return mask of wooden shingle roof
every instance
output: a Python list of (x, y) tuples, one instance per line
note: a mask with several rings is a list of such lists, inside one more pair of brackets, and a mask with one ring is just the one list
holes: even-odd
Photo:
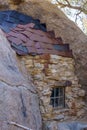
[(21, 55), (25, 55), (29, 54), (33, 55), (50, 54), (58, 55), (66, 57), (72, 57), (72, 52), (69, 48), (69, 44), (63, 44), (63, 42), (61, 38), (55, 38), (55, 35), (53, 31), (47, 31), (46, 26), (45, 24), (41, 24), (39, 20), (35, 19), (34, 19), (30, 16), (25, 15), (16, 11), (3, 11), (1, 12), (0, 13), (0, 28), (6, 33), (7, 39), (8, 39), (10, 43), (12, 48), (16, 51), (17, 54)]
[(64, 56), (68, 57), (72, 57), (72, 52), (69, 48), (69, 45), (67, 44), (63, 44), (62, 40), (60, 39), (62, 38), (56, 38), (48, 32), (43, 32), (42, 30), (38, 30), (34, 29), (34, 26), (36, 26), (32, 23), (28, 23), (30, 24), (23, 25), (19, 25), (11, 31), (6, 35), (12, 47), (17, 53), (17, 54), (21, 55), (32, 54), (30, 55), (45, 54), (52, 54)]

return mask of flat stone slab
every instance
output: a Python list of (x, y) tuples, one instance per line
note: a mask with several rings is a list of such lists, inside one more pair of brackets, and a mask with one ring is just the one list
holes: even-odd
[(87, 128), (87, 123), (82, 123), (75, 121), (77, 122), (73, 121), (75, 122), (70, 122), (64, 123), (66, 122), (62, 123), (59, 123), (58, 126), (58, 130), (86, 130)]

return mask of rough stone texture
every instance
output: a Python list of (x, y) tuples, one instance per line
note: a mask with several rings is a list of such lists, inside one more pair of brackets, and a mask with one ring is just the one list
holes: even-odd
[(48, 124), (47, 125), (45, 129), (48, 130), (86, 130), (87, 128), (87, 124), (86, 123), (76, 122), (78, 121), (74, 122), (75, 121), (72, 122), (68, 121), (70, 122), (57, 123), (56, 121)]
[[(14, 0), (4, 0), (0, 0), (0, 9), (2, 10), (11, 9), (15, 9), (21, 11), (19, 12), (24, 12), (26, 14), (33, 16), (35, 18), (40, 19), (42, 23), (46, 23), (48, 30), (54, 30), (56, 36), (61, 36), (64, 41), (65, 42), (70, 44), (73, 51), (74, 56), (76, 65), (76, 72), (80, 82), (82, 84), (83, 88), (87, 90), (87, 71), (87, 38), (79, 28), (71, 21), (55, 6), (51, 4), (45, 0), (46, 1), (40, 0), (26, 0), (19, 5), (20, 1), (15, 3), (14, 4)], [(17, 5), (18, 3), (18, 7)], [(15, 0), (16, 1), (18, 0)]]
[(13, 4), (14, 2), (14, 0), (10, 4), (10, 0), (0, 0), (0, 9), (2, 10), (11, 9), (15, 9), (20, 11), (21, 12), (25, 13), (25, 14), (33, 16), (35, 18), (40, 19), (42, 23), (46, 23), (48, 30), (54, 30), (56, 36), (61, 36), (64, 41), (64, 42), (69, 43), (73, 51), (74, 56), (76, 65), (75, 64), (76, 69), (77, 70), (75, 70), (80, 82), (85, 90), (87, 91), (87, 73), (86, 74), (87, 70), (87, 38), (85, 34), (71, 21), (55, 6), (47, 2), (47, 0), (46, 1), (40, 0), (24, 0), (26, 1), (19, 5), (18, 6)]
[(87, 124), (82, 123), (78, 122), (69, 122), (67, 123), (59, 123), (58, 126), (58, 130), (72, 130), (70, 129), (75, 130), (85, 130), (83, 129), (87, 128)]
[(75, 71), (79, 79), (79, 80), (83, 87), (87, 92), (87, 36), (85, 36), (81, 30), (71, 21), (55, 6), (45, 1), (39, 0), (26, 0), (27, 2), (28, 3), (23, 3), (23, 5), (20, 5), (18, 9), (19, 11), (23, 11), (22, 12), (32, 16), (37, 19), (41, 19), (39, 20), (43, 23), (46, 23), (48, 30), (54, 30), (55, 34), (59, 37), (59, 36), (62, 37), (62, 38), (65, 43), (69, 43), (73, 51), (74, 56), (76, 65), (75, 66), (76, 70)]
[[(7, 84), (15, 85), (19, 85), (23, 84), (24, 80), (20, 72), (19, 71), (18, 67), (17, 66), (17, 61), (15, 60), (16, 56), (13, 50), (11, 49), (9, 44), (7, 44), (7, 41), (4, 34), (0, 33), (0, 56), (1, 54), (0, 61), (1, 61), (0, 64), (0, 80), (9, 83)], [(0, 31), (1, 33), (1, 29)]]
[[(50, 123), (52, 120), (52, 122), (56, 120), (57, 121), (72, 120), (80, 118), (84, 115), (85, 111), (84, 108), (85, 104), (83, 100), (83, 99), (85, 95), (85, 91), (81, 89), (83, 88), (81, 86), (78, 82), (78, 79), (75, 74), (74, 61), (74, 59), (55, 55), (43, 54), (45, 55), (41, 55), (31, 56), (30, 55), (24, 56), (21, 57), (20, 60), (22, 64), (25, 64), (28, 74), (29, 75), (31, 75), (32, 82), (35, 84), (40, 100), (40, 108), (43, 119), (43, 123), (46, 124), (50, 119)], [(64, 108), (58, 108), (54, 109), (50, 104), (50, 100), (51, 92), (52, 88), (59, 87), (65, 87), (66, 80), (67, 81), (69, 81), (73, 84), (71, 85), (66, 85), (67, 86), (65, 90), (65, 101), (66, 107)]]
[[(9, 44), (1, 30), (0, 31), (0, 68), (0, 130), (23, 130), (18, 128), (12, 125), (7, 124), (8, 120), (9, 122), (11, 121), (16, 122), (21, 125), (25, 126), (34, 130), (39, 130), (43, 129), (41, 127), (42, 125), (40, 112), (39, 107), (39, 101), (35, 90), (33, 85), (27, 80), (27, 76), (25, 79), (22, 73), (24, 71), (22, 68), (24, 67), (20, 67), (20, 70), (19, 69), (17, 59), (15, 53), (11, 48)], [(21, 69), (22, 71), (20, 71)]]
[[(72, 48), (75, 60), (75, 68), (76, 68), (75, 72), (76, 72), (81, 84), (82, 84), (83, 88), (87, 90), (87, 71), (87, 38), (82, 32), (74, 23), (69, 20), (68, 19), (56, 6), (52, 5), (51, 4), (46, 2), (42, 0), (26, 0), (27, 3), (24, 3), (17, 7), (18, 6), (11, 3), (9, 6), (9, 0), (0, 0), (0, 8), (1, 10), (12, 9), (16, 9), (20, 11), (20, 12), (24, 12), (26, 14), (33, 16), (35, 18), (40, 19), (42, 23), (46, 23), (48, 30), (54, 30), (56, 35), (57, 36), (61, 36), (64, 41), (64, 42), (68, 43), (66, 42), (70, 43), (71, 48)], [(78, 92), (78, 88), (73, 88), (72, 91), (77, 93)], [(80, 104), (85, 104), (82, 102), (80, 103), (78, 103), (78, 105), (76, 107), (78, 106), (79, 108), (83, 106)], [(83, 110), (78, 113), (78, 116), (82, 114), (83, 112)], [(78, 93), (81, 94), (78, 96), (84, 95), (83, 92)], [(72, 114), (75, 114), (76, 111), (72, 111)], [(32, 60), (30, 60), (30, 63), (32, 63)], [(12, 130), (16, 128), (11, 128)], [(5, 124), (2, 126), (5, 127)], [(26, 75), (25, 73), (24, 71), (24, 75)], [(72, 96), (68, 97), (71, 98), (71, 97)], [(27, 75), (26, 78), (27, 80)], [(76, 94), (75, 97), (76, 99)], [(39, 76), (38, 78), (40, 78)], [(67, 120), (67, 117), (66, 118)]]

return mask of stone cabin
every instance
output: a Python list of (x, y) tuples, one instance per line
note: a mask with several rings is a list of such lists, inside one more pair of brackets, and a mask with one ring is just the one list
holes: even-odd
[(1, 11), (0, 14), (0, 28), (4, 31), (9, 42), (11, 46), (15, 51), (17, 54), (17, 56), (20, 61), (21, 65), (25, 66), (27, 73), (27, 77), (25, 71), (24, 73), (25, 77), (30, 78), (29, 80), (31, 80), (34, 85), (38, 95), (40, 104), (40, 109), (42, 116), (43, 122), (59, 121), (70, 120), (70, 119), (75, 120), (82, 117), (83, 116), (85, 111), (84, 108), (85, 104), (83, 100), (85, 95), (85, 91), (83, 90), (82, 89), (80, 84), (78, 84), (78, 80), (75, 74), (74, 61), (72, 50), (69, 48), (69, 44), (64, 44), (61, 37), (56, 38), (54, 32), (52, 31), (47, 31), (46, 26), (44, 23), (40, 23), (39, 19), (35, 19), (30, 16), (25, 15), (16, 11), (8, 10), (10, 11)]

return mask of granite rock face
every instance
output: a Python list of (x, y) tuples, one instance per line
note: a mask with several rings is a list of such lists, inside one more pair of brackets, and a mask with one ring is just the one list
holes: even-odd
[(17, 61), (15, 60), (16, 56), (14, 52), (11, 48), (5, 37), (5, 36), (1, 31), (0, 29), (0, 56), (1, 54), (0, 58), (0, 62), (1, 60), (0, 65), (0, 80), (9, 84), (14, 85), (19, 85), (23, 84), (24, 80), (20, 72), (19, 71), (18, 67), (17, 66)]
[(11, 48), (8, 42), (5, 37), (4, 33), (0, 30), (0, 67), (0, 129), (5, 130), (23, 130), (13, 125), (7, 123), (12, 121), (24, 126), (25, 126), (34, 130), (41, 130), (42, 125), (40, 112), (39, 107), (39, 101), (35, 90), (31, 83), (28, 83), (27, 78), (24, 77), (22, 73), (19, 69), (17, 59), (15, 53)]

